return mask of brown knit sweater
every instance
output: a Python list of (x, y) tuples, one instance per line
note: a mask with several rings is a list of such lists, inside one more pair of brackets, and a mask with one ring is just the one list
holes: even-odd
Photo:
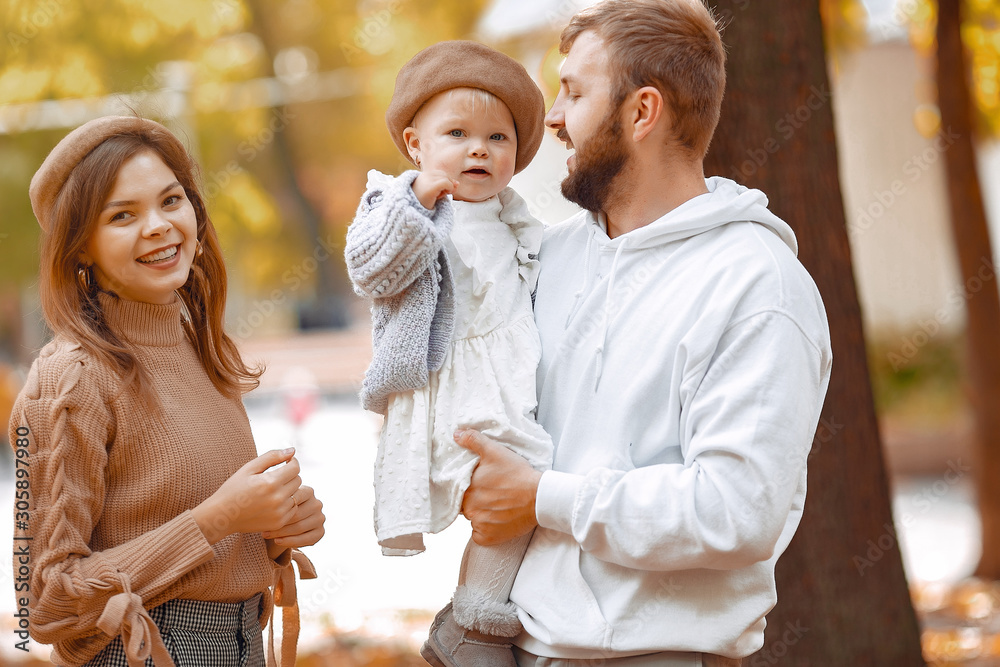
[(81, 665), (94, 657), (120, 632), (125, 640), (142, 632), (147, 644), (162, 645), (146, 611), (173, 598), (236, 603), (265, 591), (263, 619), (270, 613), (271, 597), (267, 592), (279, 566), (268, 557), (261, 534), (233, 534), (210, 546), (190, 512), (257, 453), (242, 403), (220, 393), (211, 383), (182, 327), (180, 301), (164, 306), (120, 300), (102, 293), (99, 297), (111, 329), (132, 348), (153, 381), (162, 406), (161, 414), (141, 402), (131, 388), (121, 392), (118, 374), (60, 335), (40, 352), (16, 401), (10, 424), (10, 441), (15, 445), (18, 427), (29, 429), (30, 513), (27, 529), (19, 525), (14, 545), (30, 544), (30, 634), (36, 641), (54, 645), (54, 660), (63, 665)]

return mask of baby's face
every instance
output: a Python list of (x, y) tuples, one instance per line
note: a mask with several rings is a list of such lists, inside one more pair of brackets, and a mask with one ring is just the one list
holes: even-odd
[[(482, 201), (495, 195), (507, 186), (514, 173), (517, 145), (514, 121), (508, 107), (496, 99), (486, 102), (474, 96), (475, 92), (466, 87), (443, 92), (433, 97), (421, 109), (414, 120), (415, 148), (423, 172), (440, 171), (459, 184), (452, 194), (454, 199), (462, 201)], [(414, 141), (410, 140), (411, 154), (414, 150)]]

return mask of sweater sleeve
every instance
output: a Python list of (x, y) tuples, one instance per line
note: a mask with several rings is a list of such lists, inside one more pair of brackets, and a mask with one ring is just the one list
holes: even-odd
[(30, 514), (27, 526), (19, 525), (17, 535), (28, 540), (32, 551), (29, 596), (31, 634), (39, 643), (64, 643), (62, 649), (72, 652), (75, 641), (103, 633), (111, 637), (121, 634), (131, 658), (165, 656), (161, 637), (142, 604), (194, 568), (212, 559), (213, 550), (190, 513), (185, 512), (152, 531), (111, 549), (94, 553), (89, 547), (91, 533), (101, 517), (106, 487), (107, 448), (114, 438), (114, 418), (99, 387), (98, 370), (77, 345), (62, 343), (46, 349), (32, 367), (25, 386), (15, 404), (10, 423), (11, 443), (15, 433), (28, 439)]
[(393, 297), (411, 285), (420, 275), (433, 266), (450, 232), (453, 216), (448, 199), (439, 201), (433, 211), (424, 208), (415, 197), (411, 185), (420, 172), (408, 171), (393, 180), (374, 171), (369, 174), (369, 187), (363, 196), (354, 220), (347, 232), (345, 257), (349, 275), (358, 294), (375, 298)]
[(686, 421), (681, 434), (684, 463), (650, 465), (626, 471), (598, 468), (585, 474), (545, 471), (538, 489), (535, 512), (540, 526), (571, 534), (583, 549), (600, 559), (631, 568), (653, 571), (669, 571), (695, 568), (737, 569), (771, 558), (779, 543), (787, 545), (798, 519), (789, 520), (797, 492), (804, 492), (806, 462), (829, 380), (830, 358), (786, 314), (770, 311), (754, 315), (730, 327), (705, 373), (694, 373), (681, 392)]

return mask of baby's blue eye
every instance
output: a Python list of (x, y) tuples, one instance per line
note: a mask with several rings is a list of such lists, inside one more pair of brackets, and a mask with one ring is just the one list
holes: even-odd
[(457, 130), (452, 130), (449, 134), (454, 137), (459, 137), (463, 136), (463, 131), (461, 130), (455, 129)]
[(505, 135), (501, 133), (496, 133), (492, 135), (491, 135), (490, 139), (494, 141), (502, 141), (506, 139)]

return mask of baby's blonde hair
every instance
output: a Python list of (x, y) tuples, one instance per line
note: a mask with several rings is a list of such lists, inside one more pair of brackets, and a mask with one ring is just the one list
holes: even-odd
[(502, 100), (491, 92), (483, 89), (472, 87), (459, 87), (446, 90), (433, 96), (423, 103), (414, 116), (410, 124), (415, 126), (420, 115), (430, 101), (434, 99), (439, 95), (453, 96), (458, 91), (469, 91), (473, 113), (475, 113), (479, 105), (483, 106), (487, 113), (494, 114), (498, 114), (500, 108), (504, 109), (513, 114)]

